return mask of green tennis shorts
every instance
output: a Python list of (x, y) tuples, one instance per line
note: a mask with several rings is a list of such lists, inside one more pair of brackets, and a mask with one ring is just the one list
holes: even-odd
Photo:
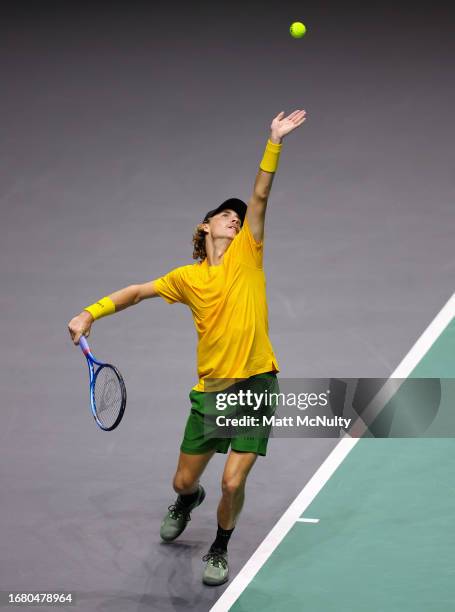
[(239, 381), (221, 392), (202, 392), (191, 390), (189, 396), (191, 403), (191, 410), (186, 425), (180, 451), (190, 454), (203, 454), (213, 449), (220, 453), (227, 453), (230, 446), (232, 450), (243, 452), (252, 452), (265, 457), (271, 428), (267, 421), (275, 412), (279, 390), (278, 380), (275, 372), (267, 372)]

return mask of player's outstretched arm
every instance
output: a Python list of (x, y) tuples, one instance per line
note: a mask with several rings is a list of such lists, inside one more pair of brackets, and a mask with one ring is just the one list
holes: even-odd
[(125, 309), (130, 306), (134, 305), (145, 299), (159, 296), (152, 281), (146, 283), (131, 285), (115, 292), (101, 299), (97, 302), (86, 308), (78, 315), (73, 318), (68, 324), (68, 329), (73, 343), (78, 345), (81, 335), (89, 336), (93, 322), (97, 319)]
[(301, 125), (306, 119), (306, 110), (296, 110), (286, 117), (284, 117), (284, 111), (280, 112), (273, 120), (270, 126), (271, 130), (266, 149), (257, 174), (253, 190), (253, 194), (248, 202), (247, 217), (251, 230), (256, 241), (263, 240), (265, 215), (268, 200), (274, 176), (277, 168), (280, 151), (283, 138), (289, 133)]

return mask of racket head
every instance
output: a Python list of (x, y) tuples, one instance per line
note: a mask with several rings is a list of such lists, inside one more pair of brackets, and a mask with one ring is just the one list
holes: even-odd
[(117, 368), (111, 364), (101, 364), (94, 373), (90, 386), (91, 394), (91, 406), (93, 415), (98, 426), (105, 431), (111, 431), (117, 427), (123, 418), (127, 400), (126, 387), (122, 376)]

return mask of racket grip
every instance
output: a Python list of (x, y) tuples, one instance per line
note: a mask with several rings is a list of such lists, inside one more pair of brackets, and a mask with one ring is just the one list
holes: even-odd
[(80, 339), (79, 340), (79, 344), (84, 354), (86, 355), (90, 353), (90, 350), (86, 339), (84, 335), (81, 335)]

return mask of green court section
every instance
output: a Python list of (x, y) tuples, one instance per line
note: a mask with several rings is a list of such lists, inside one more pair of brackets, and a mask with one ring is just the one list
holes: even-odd
[[(304, 517), (320, 519), (319, 523), (296, 523), (253, 580), (230, 609), (234, 612), (276, 611), (341, 612), (447, 612), (455, 608), (455, 440), (450, 438), (398, 439), (361, 439), (306, 511)], [(455, 320), (453, 320), (412, 373), (412, 377), (455, 377)]]

